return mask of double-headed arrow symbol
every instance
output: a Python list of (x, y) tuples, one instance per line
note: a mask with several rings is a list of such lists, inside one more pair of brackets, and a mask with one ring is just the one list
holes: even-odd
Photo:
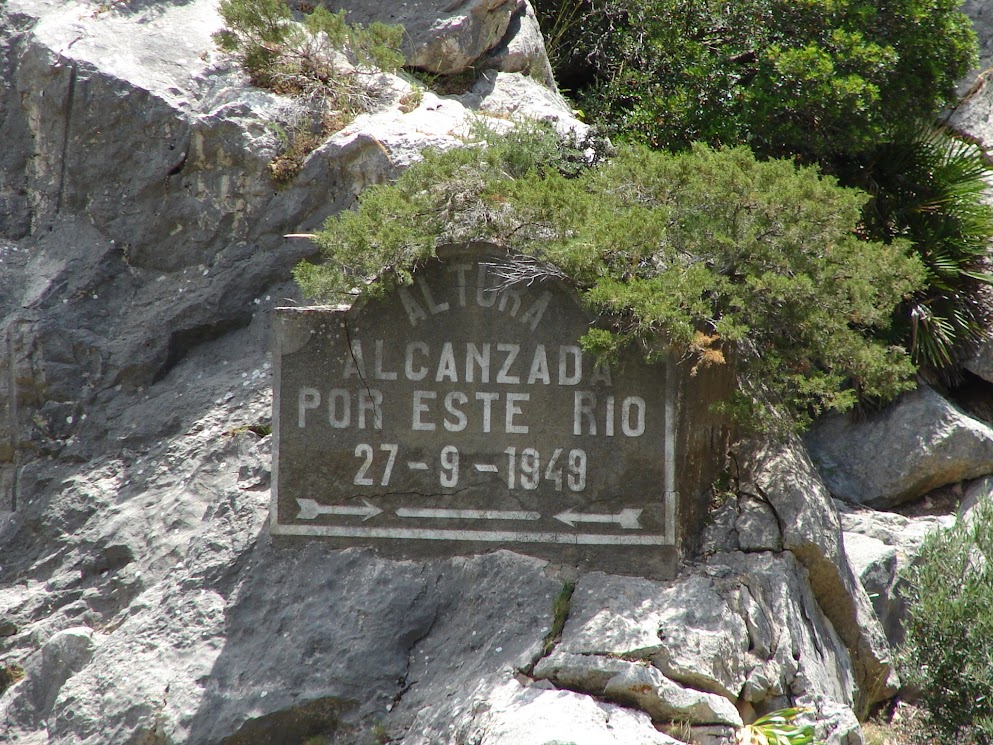
[(363, 498), (364, 506), (333, 505), (329, 506), (321, 505), (316, 500), (297, 498), (297, 502), (300, 507), (300, 512), (297, 516), (298, 519), (312, 520), (322, 514), (362, 516), (364, 521), (376, 516), (384, 511)]
[(641, 529), (639, 518), (644, 509), (626, 508), (615, 515), (609, 514), (587, 514), (577, 513), (570, 509), (555, 515), (554, 518), (572, 527), (576, 527), (576, 523), (615, 523), (624, 529)]

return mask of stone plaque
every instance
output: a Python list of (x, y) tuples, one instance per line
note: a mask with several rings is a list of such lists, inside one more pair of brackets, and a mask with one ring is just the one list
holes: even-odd
[[(634, 352), (608, 368), (583, 352), (579, 341), (592, 322), (567, 286), (552, 280), (507, 287), (493, 267), (506, 254), (491, 246), (472, 245), (439, 250), (439, 259), (416, 274), (414, 283), (387, 296), (345, 308), (289, 308), (277, 309), (274, 412), (275, 446), (271, 525), (274, 535), (322, 537), (342, 546), (368, 544), (391, 556), (420, 557), (508, 549), (580, 567), (664, 577), (674, 574), (687, 523), (701, 511), (681, 498), (679, 472), (688, 439), (679, 437), (681, 386), (678, 365), (645, 365)], [(703, 433), (711, 446), (727, 433), (704, 416)], [(698, 466), (690, 470), (696, 493), (714, 470)], [(720, 462), (724, 451), (707, 455)]]

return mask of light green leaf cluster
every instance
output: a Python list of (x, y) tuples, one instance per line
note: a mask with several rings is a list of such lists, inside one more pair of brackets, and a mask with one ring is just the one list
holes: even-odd
[(904, 576), (904, 592), (910, 604), (901, 674), (905, 681), (921, 691), (921, 700), (936, 735), (935, 741), (993, 743), (993, 649), (989, 643), (993, 632), (993, 504), (988, 499), (981, 502), (966, 521), (959, 522), (952, 530), (935, 532), (928, 537), (914, 565)]
[(430, 153), (394, 184), (374, 187), (360, 196), (358, 209), (331, 219), (318, 237), (325, 263), (298, 267), (297, 278), (308, 295), (335, 302), (358, 291), (377, 292), (409, 281), (413, 270), (432, 259), (436, 245), (485, 239), (510, 247), (521, 260), (510, 260), (508, 274), (526, 280), (542, 274), (566, 277), (604, 324), (585, 338), (586, 347), (603, 355), (632, 342), (651, 360), (674, 349), (702, 364), (733, 360), (754, 417), (769, 412), (750, 404), (755, 392), (763, 392), (783, 406), (800, 426), (824, 409), (844, 410), (854, 405), (860, 395), (887, 398), (912, 386), (913, 366), (906, 351), (879, 340), (874, 333), (887, 326), (895, 305), (920, 285), (924, 271), (899, 240), (887, 245), (859, 240), (853, 233), (865, 196), (840, 187), (811, 168), (798, 168), (788, 161), (757, 161), (747, 149), (716, 150), (701, 146), (676, 156), (636, 147), (623, 148), (612, 160), (578, 172), (543, 165), (526, 155), (547, 146), (539, 126), (508, 139), (446, 153)]
[(758, 718), (754, 723), (741, 727), (736, 734), (735, 745), (813, 745), (814, 739), (814, 727), (810, 724), (797, 724), (796, 720), (805, 710), (798, 708), (788, 708), (775, 711)]

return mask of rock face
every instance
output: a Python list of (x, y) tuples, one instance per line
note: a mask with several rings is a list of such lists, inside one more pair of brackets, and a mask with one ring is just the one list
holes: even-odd
[(471, 68), (478, 70), (494, 69), (499, 71), (529, 74), (544, 84), (555, 87), (551, 69), (533, 9), (527, 0), (410, 0), (401, 4), (390, 0), (349, 0), (327, 4), (334, 10), (345, 9), (349, 22), (367, 24), (376, 21), (402, 25), (405, 30), (407, 64), (437, 74), (455, 74)]
[(850, 652), (860, 697), (859, 706), (866, 707), (893, 694), (897, 683), (885, 637), (866, 594), (847, 562), (838, 515), (827, 491), (799, 441), (792, 440), (774, 446), (764, 443), (750, 443), (739, 450), (736, 460), (737, 499), (728, 500), (718, 514), (704, 550), (786, 551), (805, 567), (810, 587), (825, 615)]
[(832, 495), (840, 499), (881, 508), (890, 507), (916, 498), (937, 487), (993, 473), (993, 429), (961, 412), (929, 387), (922, 386), (885, 411), (862, 422), (854, 422), (845, 415), (833, 416), (823, 421), (808, 434), (805, 441)]
[(983, 341), (973, 358), (965, 363), (965, 368), (982, 379), (993, 384), (993, 338), (987, 337)]
[(871, 599), (872, 605), (892, 648), (898, 648), (904, 641), (903, 623), (907, 610), (907, 602), (900, 592), (900, 574), (913, 564), (927, 535), (934, 531), (950, 527), (954, 522), (953, 516), (910, 518), (900, 515), (854, 507), (838, 503), (843, 532), (845, 549), (848, 561)]
[(310, 244), (282, 236), (311, 230), (352, 203), (363, 188), (392, 178), (429, 147), (460, 147), (479, 116), (499, 127), (516, 117), (550, 118), (560, 130), (580, 126), (553, 88), (529, 4), (515, 0), (346, 4), (354, 19), (408, 22), (411, 60), (435, 72), (483, 71), (463, 96), (416, 95), (409, 80), (389, 78), (380, 105), (325, 141), (284, 189), (275, 188), (267, 169), (295, 103), (249, 86), (233, 63), (215, 52), (209, 35), (220, 26), (214, 0), (112, 3), (9, 0), (0, 10), (0, 388), (0, 665), (26, 674), (0, 693), (0, 744), (231, 745), (269, 742), (420, 743), (669, 745), (690, 736), (709, 745), (728, 742), (737, 724), (793, 702), (811, 707), (822, 743), (861, 743), (856, 713), (887, 694), (893, 684), (885, 640), (851, 565), (866, 575), (862, 563), (846, 557), (838, 515), (821, 480), (797, 444), (742, 448), (736, 494), (716, 510), (700, 556), (670, 582), (587, 573), (506, 552), (419, 561), (388, 560), (366, 549), (281, 544), (268, 531), (271, 467), (271, 309), (302, 300), (289, 280), (291, 267), (314, 252)]

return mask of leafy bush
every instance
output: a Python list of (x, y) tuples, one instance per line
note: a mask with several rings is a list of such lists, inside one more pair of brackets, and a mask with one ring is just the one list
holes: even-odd
[(375, 22), (366, 27), (346, 23), (344, 10), (333, 14), (319, 4), (299, 22), (294, 19), (292, 11), (283, 0), (221, 0), (219, 10), (226, 28), (214, 34), (215, 41), (222, 50), (236, 55), (253, 84), (279, 93), (297, 96), (305, 103), (313, 121), (295, 121), (282, 133), (283, 149), (269, 168), (277, 183), (286, 183), (298, 172), (305, 157), (328, 135), (346, 126), (355, 115), (368, 109), (376, 98), (379, 72), (396, 72), (404, 64), (404, 58), (399, 49), (403, 33), (402, 27)]
[(968, 18), (958, 11), (958, 0), (602, 0), (536, 0), (536, 10), (554, 45), (551, 53), (560, 82), (575, 93), (585, 113), (657, 148), (684, 149), (696, 140), (715, 145), (747, 144), (764, 156), (800, 156), (808, 162), (828, 162), (840, 154), (860, 152), (893, 135), (893, 124), (909, 126), (954, 100), (955, 83), (976, 63), (976, 41)]
[(976, 60), (976, 44), (969, 20), (958, 10), (959, 0), (706, 0), (539, 0), (537, 8), (555, 46), (551, 52), (561, 82), (574, 88), (585, 111), (620, 134), (663, 149), (686, 149), (695, 140), (717, 145), (747, 144), (763, 157), (796, 157), (838, 177), (843, 185), (865, 189), (873, 196), (863, 217), (864, 235), (874, 240), (908, 239), (927, 269), (925, 285), (897, 309), (891, 339), (909, 347), (920, 370), (930, 381), (952, 383), (993, 313), (985, 260), (993, 234), (993, 220), (981, 197), (993, 173), (981, 149), (933, 130), (929, 124), (940, 108), (954, 101), (954, 85)]
[(872, 331), (886, 328), (893, 307), (918, 286), (923, 270), (899, 239), (890, 245), (860, 241), (853, 233), (865, 196), (788, 161), (758, 162), (747, 149), (715, 150), (700, 146), (678, 156), (625, 146), (612, 161), (577, 171), (567, 157), (549, 157), (548, 133), (535, 126), (482, 146), (428, 154), (423, 162), (408, 169), (395, 184), (372, 187), (360, 196), (358, 210), (332, 218), (318, 238), (326, 263), (299, 265), (295, 274), (307, 295), (336, 302), (358, 291), (373, 293), (410, 281), (413, 269), (432, 259), (437, 244), (491, 239), (518, 252), (503, 270), (509, 283), (554, 275), (572, 283), (590, 308), (609, 322), (586, 335), (585, 347), (603, 356), (628, 343), (638, 344), (649, 360), (675, 349), (705, 365), (733, 357), (741, 378), (743, 412), (760, 418), (772, 411), (753, 402), (767, 389), (800, 424), (825, 408), (843, 410), (852, 406), (860, 393), (887, 398), (912, 386), (913, 367), (906, 351), (872, 338)]
[(876, 240), (889, 241), (897, 237), (908, 238), (926, 268), (926, 283), (899, 307), (893, 336), (908, 345), (919, 368), (932, 381), (952, 382), (961, 364), (972, 352), (993, 319), (993, 305), (990, 301), (990, 243), (993, 236), (993, 209), (983, 202), (991, 170), (983, 150), (944, 131), (925, 128), (904, 140), (879, 144), (850, 164), (844, 177), (874, 195), (864, 211), (862, 233)]
[(968, 523), (959, 523), (953, 529), (932, 534), (924, 544), (917, 563), (906, 575), (906, 595), (910, 604), (906, 628), (903, 674), (906, 683), (919, 687), (930, 725), (940, 737), (949, 742), (993, 743), (993, 619), (993, 503), (988, 501), (979, 505)]

